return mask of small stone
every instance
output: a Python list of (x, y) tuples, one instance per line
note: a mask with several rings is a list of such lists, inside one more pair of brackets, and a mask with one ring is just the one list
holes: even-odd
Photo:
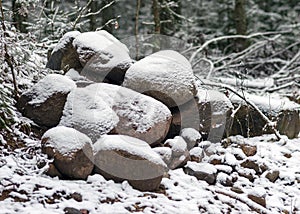
[(243, 190), (242, 190), (238, 187), (231, 187), (231, 191), (235, 192), (236, 193), (240, 194), (244, 193)]
[(209, 164), (210, 163), (214, 165), (219, 165), (223, 163), (223, 157), (218, 155), (212, 155), (209, 160)]
[(165, 143), (164, 145), (171, 148), (172, 152), (171, 158), (169, 163), (168, 165), (169, 169), (173, 169), (184, 166), (190, 159), (190, 155), (188, 150), (187, 149), (187, 145), (183, 138), (181, 136), (177, 136), (173, 139), (168, 139)]
[(278, 170), (273, 170), (275, 171), (271, 171), (266, 174), (266, 178), (270, 181), (274, 183), (279, 177), (279, 173), (280, 174)]
[(232, 186), (233, 184), (232, 177), (224, 173), (220, 172), (221, 173), (218, 173), (216, 180), (217, 182), (224, 186)]
[(199, 180), (203, 180), (205, 181), (209, 184), (214, 184), (216, 181), (217, 171), (213, 164), (205, 163), (201, 163), (191, 162), (189, 161), (185, 167), (184, 171), (185, 171), (186, 174), (194, 176)]
[(74, 200), (78, 202), (82, 202), (82, 195), (79, 193), (75, 192), (70, 195)]
[(203, 149), (202, 149), (198, 147), (195, 147), (193, 148), (189, 151), (191, 159), (191, 161), (194, 161), (199, 163), (200, 162), (201, 162), (204, 157), (204, 153)]
[(265, 197), (260, 197), (250, 194), (248, 194), (248, 198), (257, 203), (258, 204), (259, 204), (264, 207), (266, 207), (266, 202)]
[(241, 148), (243, 152), (244, 152), (247, 157), (252, 156), (254, 156), (257, 152), (257, 146), (246, 145), (242, 144), (244, 145), (241, 145)]
[(251, 160), (248, 159), (243, 162), (241, 164), (242, 167), (251, 169), (255, 170), (256, 174), (260, 174), (261, 172), (260, 173), (260, 168), (258, 164)]
[(64, 208), (64, 210), (65, 214), (81, 214), (83, 213), (79, 210), (75, 208), (69, 207), (68, 207)]
[(185, 141), (187, 144), (187, 149), (190, 150), (201, 141), (202, 137), (198, 131), (192, 128), (185, 128), (181, 130), (180, 135)]

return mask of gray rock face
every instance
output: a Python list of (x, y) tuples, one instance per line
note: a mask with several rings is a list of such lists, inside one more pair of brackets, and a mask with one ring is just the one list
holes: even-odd
[(27, 117), (31, 119), (39, 125), (49, 127), (53, 127), (57, 125), (62, 115), (63, 110), (67, 97), (71, 90), (75, 89), (76, 85), (73, 81), (66, 77), (62, 75), (56, 74), (49, 74), (41, 80), (30, 89), (22, 94), (17, 103), (17, 107), (22, 114)]
[(184, 170), (187, 174), (194, 176), (199, 180), (203, 180), (205, 181), (209, 184), (213, 184), (216, 182), (217, 170), (214, 165), (208, 163), (204, 163), (188, 162)]
[(55, 167), (64, 177), (74, 179), (86, 179), (92, 171), (94, 166), (93, 161), (93, 156), (92, 143), (90, 139), (85, 135), (79, 132), (74, 129), (61, 126), (58, 126), (47, 131), (42, 137), (42, 149), (43, 153), (47, 154), (49, 158), (53, 158), (54, 162), (53, 163)]
[(54, 70), (67, 70), (71, 68), (79, 69), (80, 70), (82, 69), (82, 65), (80, 64), (79, 57), (75, 49), (72, 44), (74, 39), (79, 35), (80, 35), (80, 32), (76, 31), (72, 31), (67, 33), (61, 38), (56, 46), (52, 52), (48, 61), (46, 67), (51, 69)]
[[(289, 137), (289, 138), (293, 138), (297, 137), (300, 131), (300, 105), (288, 100), (281, 99), (281, 100), (268, 97), (260, 97), (260, 96), (245, 94), (246, 98), (254, 103), (266, 116), (277, 124), (276, 127), (280, 133)], [(269, 134), (273, 132), (269, 129), (271, 128), (266, 128), (266, 123), (259, 113), (246, 104), (245, 102), (235, 96), (231, 96), (231, 101), (235, 107), (241, 106), (238, 110), (235, 115), (230, 135), (242, 135), (246, 137), (259, 136), (265, 134)]]
[(109, 133), (129, 135), (145, 141), (151, 145), (159, 143), (164, 139), (169, 129), (171, 118), (171, 114), (168, 108), (160, 102), (150, 97), (138, 93), (132, 90), (119, 86), (102, 83), (96, 83), (83, 88), (79, 88), (73, 91), (68, 97), (60, 124), (65, 126), (72, 127), (88, 135), (92, 140), (94, 142), (99, 139), (101, 135)]
[(126, 180), (135, 188), (144, 191), (151, 191), (157, 189), (159, 186), (164, 173), (168, 170), (165, 164), (158, 154), (153, 151), (149, 145), (145, 142), (135, 138), (123, 135), (105, 135), (98, 140), (94, 145), (95, 151), (94, 150), (95, 172), (101, 174), (108, 179), (112, 179), (117, 182), (120, 182)]
[(213, 90), (206, 90), (198, 88), (197, 96), (192, 100), (185, 104), (179, 107), (179, 109), (173, 112), (173, 120), (171, 125), (171, 129), (175, 134), (179, 130), (185, 128), (193, 128), (200, 132), (203, 138), (208, 140), (214, 143), (219, 142), (224, 136), (228, 136), (230, 132), (232, 121), (231, 115), (233, 107), (230, 101), (223, 93)]
[(164, 51), (160, 51), (144, 58), (131, 66), (126, 73), (123, 86), (148, 95), (162, 102), (169, 107), (179, 106), (194, 98), (195, 92), (195, 81), (192, 69), (190, 64), (186, 58), (177, 52), (169, 50)]

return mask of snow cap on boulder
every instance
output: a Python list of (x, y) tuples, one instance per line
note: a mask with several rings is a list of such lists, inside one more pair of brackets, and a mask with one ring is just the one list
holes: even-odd
[(126, 73), (123, 86), (148, 95), (162, 102), (169, 107), (179, 106), (187, 102), (193, 98), (196, 92), (195, 89), (195, 81), (191, 65), (185, 57), (175, 51), (169, 50), (166, 50), (157, 52), (146, 57), (133, 64)]

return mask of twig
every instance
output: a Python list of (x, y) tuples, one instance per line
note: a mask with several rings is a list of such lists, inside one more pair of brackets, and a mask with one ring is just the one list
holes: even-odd
[(189, 60), (191, 63), (197, 55), (198, 54), (202, 51), (210, 44), (214, 42), (215, 42), (227, 39), (239, 39), (237, 38), (249, 39), (255, 37), (268, 35), (281, 34), (291, 32), (289, 31), (279, 31), (277, 32), (272, 32), (256, 33), (248, 35), (231, 35), (218, 37), (210, 40), (206, 41), (203, 45), (199, 46), (189, 49), (189, 51), (196, 49), (196, 50), (192, 55)]
[[(4, 57), (5, 61), (8, 65), (12, 73), (13, 82), (14, 88), (14, 93), (16, 100), (19, 96), (18, 87), (14, 70), (14, 67), (12, 62), (12, 58), (10, 54), (8, 52), (7, 45), (5, 41), (4, 40), (3, 44), (4, 50)], [(2, 19), (2, 25), (3, 35), (3, 39), (5, 40), (6, 34), (6, 27), (4, 22), (5, 22), (4, 14), (2, 4), (2, 0), (0, 0), (0, 7)]]
[(259, 213), (264, 213), (271, 214), (271, 212), (265, 208), (258, 204), (245, 197), (242, 197), (236, 193), (228, 191), (222, 190), (217, 190), (219, 189), (215, 190), (216, 193), (224, 195), (239, 201), (246, 204), (249, 207)]

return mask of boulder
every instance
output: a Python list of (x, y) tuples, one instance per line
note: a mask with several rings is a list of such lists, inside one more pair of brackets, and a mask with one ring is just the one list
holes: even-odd
[(61, 126), (59, 126), (46, 131), (42, 137), (42, 152), (48, 155), (49, 158), (54, 158), (53, 163), (55, 167), (64, 177), (74, 179), (86, 179), (92, 171), (94, 166), (93, 161), (93, 155), (92, 142), (85, 134), (81, 133), (74, 129)]
[(59, 123), (67, 97), (70, 92), (76, 88), (76, 84), (70, 79), (62, 75), (56, 74), (49, 74), (41, 80), (31, 88), (23, 93), (19, 99), (17, 103), (17, 107), (20, 112), (25, 116), (29, 118), (39, 125), (41, 126), (52, 127), (56, 126)]
[(184, 166), (190, 159), (190, 155), (188, 149), (187, 150), (187, 145), (183, 138), (181, 136), (177, 136), (173, 139), (169, 139), (163, 144), (167, 147), (171, 148), (171, 156), (167, 164), (169, 168), (169, 169), (173, 169)]
[(187, 149), (190, 150), (195, 146), (201, 141), (202, 137), (198, 131), (192, 128), (185, 128), (181, 130), (180, 135), (185, 141), (187, 144)]
[(195, 147), (193, 148), (189, 151), (191, 159), (191, 161), (193, 161), (198, 162), (198, 163), (202, 161), (202, 160), (205, 156), (204, 150), (202, 148), (198, 147)]
[(203, 180), (205, 181), (209, 184), (213, 184), (216, 182), (217, 170), (214, 165), (207, 163), (203, 163), (191, 162), (189, 161), (186, 165), (184, 171), (188, 174), (194, 176), (199, 180)]
[(95, 82), (107, 82), (120, 85), (124, 81), (124, 76), (127, 70), (132, 64), (133, 62), (129, 55), (129, 51), (126, 46), (113, 36), (104, 30), (100, 31), (92, 32), (86, 32), (79, 35), (74, 39), (73, 44), (79, 57), (79, 60), (83, 68), (81, 75), (82, 75)]
[(150, 97), (138, 93), (132, 90), (119, 86), (102, 83), (98, 83), (96, 84), (92, 84), (84, 88), (78, 89), (73, 91), (68, 98), (60, 124), (70, 127), (73, 127), (86, 134), (95, 142), (101, 135), (109, 133), (128, 135), (145, 141), (151, 145), (159, 144), (165, 137), (169, 129), (172, 117), (168, 108), (160, 102)]
[(67, 71), (71, 68), (73, 68), (81, 70), (82, 66), (79, 60), (79, 57), (77, 53), (75, 48), (73, 46), (73, 41), (79, 34), (80, 36), (80, 32), (76, 31), (72, 31), (63, 35), (63, 36), (53, 50), (51, 54), (47, 63), (46, 67), (51, 69), (54, 70), (63, 70)]
[(107, 179), (112, 179), (117, 182), (121, 182), (126, 180), (135, 188), (144, 191), (152, 191), (158, 188), (164, 174), (167, 170), (167, 167), (159, 155), (152, 150), (147, 142), (131, 137), (123, 135), (103, 135), (94, 145), (95, 172), (101, 174)]
[[(248, 94), (245, 94), (245, 98), (253, 103), (271, 120), (276, 123), (276, 127), (281, 134), (285, 135), (289, 138), (293, 138), (297, 137), (300, 131), (300, 105), (293, 102), (287, 99), (280, 99), (260, 96)], [(264, 134), (268, 134), (273, 133), (270, 128), (266, 127), (266, 123), (260, 114), (251, 107), (244, 101), (237, 96), (233, 95), (230, 99), (237, 110), (235, 114), (233, 122), (231, 131), (230, 135), (242, 135), (245, 137), (260, 136)]]
[(140, 60), (131, 66), (126, 73), (123, 86), (150, 96), (162, 102), (170, 108), (171, 107), (180, 106), (194, 98), (196, 94), (195, 85), (195, 81), (191, 65), (186, 58), (177, 52), (169, 50), (163, 50), (150, 55)]
[(173, 118), (171, 126), (171, 130), (175, 133), (184, 128), (193, 128), (200, 132), (202, 137), (206, 140), (208, 140), (214, 143), (219, 141), (225, 136), (229, 135), (232, 122), (231, 114), (232, 114), (233, 107), (230, 101), (223, 93), (213, 90), (206, 90), (199, 88), (197, 90), (197, 95), (194, 99), (183, 105), (174, 111), (172, 111)]

